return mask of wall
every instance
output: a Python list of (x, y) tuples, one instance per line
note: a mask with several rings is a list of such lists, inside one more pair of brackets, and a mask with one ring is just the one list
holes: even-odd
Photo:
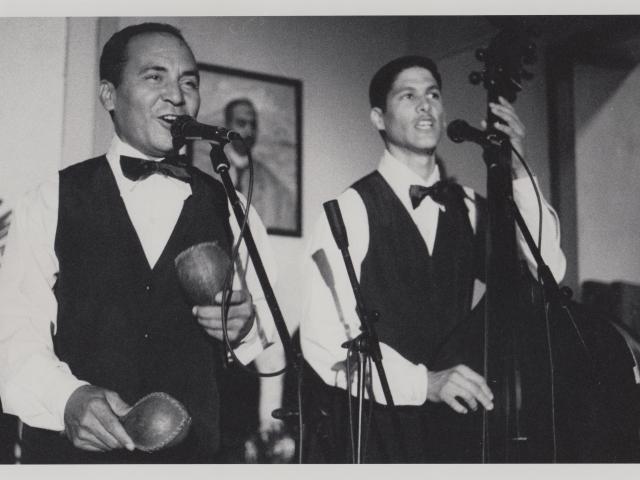
[(64, 107), (66, 41), (67, 30), (65, 18), (0, 18), (0, 126), (0, 143), (3, 151), (0, 157), (0, 197), (7, 200), (9, 206), (26, 190), (34, 187), (58, 169), (62, 152)]
[(576, 166), (576, 176), (579, 273), (580, 284), (586, 280), (598, 280), (603, 282), (622, 281), (640, 283), (640, 256), (638, 252), (638, 233), (640, 229), (640, 189), (637, 182), (640, 177), (640, 121), (637, 114), (638, 106), (629, 99), (636, 98), (640, 88), (640, 67), (631, 70), (614, 69), (577, 64), (575, 70)]

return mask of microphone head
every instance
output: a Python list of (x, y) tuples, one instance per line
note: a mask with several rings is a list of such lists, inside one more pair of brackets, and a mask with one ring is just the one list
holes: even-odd
[(338, 201), (334, 199), (323, 203), (323, 205), (332, 234), (339, 249), (342, 250), (349, 246), (347, 233)]
[(457, 119), (450, 123), (447, 128), (447, 135), (453, 142), (458, 143), (465, 141), (468, 137), (469, 124), (465, 120)]
[(185, 127), (196, 120), (190, 116), (186, 115), (180, 115), (173, 121), (171, 125), (170, 130), (172, 137), (184, 139), (185, 135), (184, 132)]
[(206, 140), (221, 143), (226, 143), (235, 140), (244, 140), (237, 132), (221, 127), (199, 123), (196, 119), (188, 115), (179, 115), (172, 123), (170, 129), (171, 134), (174, 140)]

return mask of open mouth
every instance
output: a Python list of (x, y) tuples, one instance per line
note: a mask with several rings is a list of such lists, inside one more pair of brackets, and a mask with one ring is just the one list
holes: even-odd
[(162, 115), (158, 117), (162, 122), (166, 124), (167, 127), (170, 127), (177, 117), (177, 115), (173, 114), (165, 114), (167, 115)]
[(421, 119), (415, 124), (417, 129), (429, 129), (433, 128), (434, 124), (435, 123), (433, 119)]

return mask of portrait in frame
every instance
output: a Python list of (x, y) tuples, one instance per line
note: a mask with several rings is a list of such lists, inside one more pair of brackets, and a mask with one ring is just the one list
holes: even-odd
[[(245, 146), (233, 142), (224, 148), (231, 165), (230, 172), (237, 190), (246, 195), (248, 188), (247, 148), (253, 160), (253, 184), (252, 203), (265, 225), (269, 234), (301, 237), (301, 178), (302, 82), (295, 79), (207, 64), (199, 63), (201, 104), (198, 121), (202, 123), (230, 128), (245, 136)], [(214, 174), (209, 156), (210, 148), (208, 142), (198, 141), (193, 144), (192, 152), (194, 165), (207, 173)], [(253, 119), (253, 128), (246, 130), (246, 122)]]

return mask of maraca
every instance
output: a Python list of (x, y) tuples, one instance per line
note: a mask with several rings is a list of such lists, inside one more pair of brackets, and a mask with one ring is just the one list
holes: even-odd
[(187, 436), (191, 423), (191, 418), (184, 406), (177, 400), (168, 394), (160, 392), (155, 392), (147, 395), (139, 400), (126, 415), (122, 417), (121, 421), (125, 429), (138, 449), (147, 452), (151, 452), (177, 445)]
[(223, 289), (225, 278), (231, 266), (231, 260), (228, 254), (214, 242), (207, 242), (197, 244), (181, 252), (175, 259), (175, 265), (180, 284), (194, 305), (215, 305), (215, 296)]

